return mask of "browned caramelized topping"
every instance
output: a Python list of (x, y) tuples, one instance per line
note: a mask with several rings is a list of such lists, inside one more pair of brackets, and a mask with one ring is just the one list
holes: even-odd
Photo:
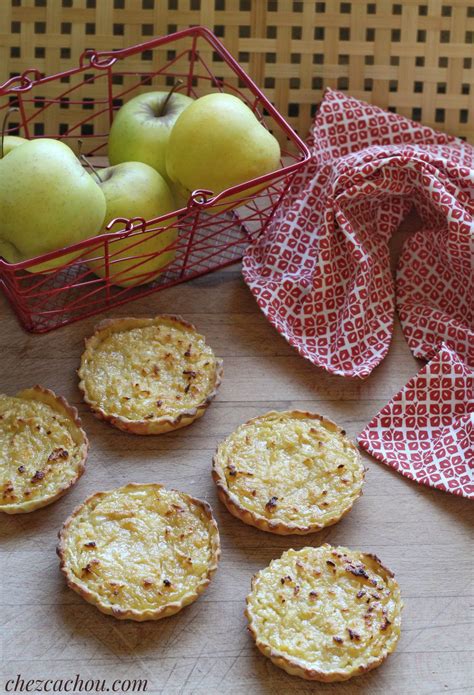
[(31, 480), (32, 483), (36, 483), (42, 480), (45, 476), (45, 472), (41, 470), (37, 470)]
[(246, 471), (238, 471), (235, 466), (234, 464), (229, 464), (227, 467), (230, 476), (235, 477), (254, 477), (254, 474)]
[(93, 572), (93, 567), (99, 565), (100, 561), (97, 559), (93, 559), (82, 569), (83, 573), (90, 574)]
[(273, 495), (267, 503), (266, 503), (265, 507), (267, 511), (271, 512), (275, 509), (277, 505), (278, 497), (274, 496)]
[(56, 448), (51, 453), (48, 458), (48, 461), (54, 461), (62, 459), (67, 459), (69, 455), (68, 451), (62, 448)]
[(333, 637), (333, 641), (339, 644), (343, 643), (343, 639), (341, 637), (335, 636)]
[(369, 580), (369, 576), (366, 571), (364, 566), (362, 565), (358, 565), (357, 567), (351, 564), (350, 565), (346, 565), (345, 570), (348, 572), (352, 573), (354, 576), (359, 577), (363, 577)]

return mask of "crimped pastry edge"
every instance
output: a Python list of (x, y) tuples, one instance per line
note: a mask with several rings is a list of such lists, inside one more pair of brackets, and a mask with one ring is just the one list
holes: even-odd
[(81, 365), (77, 372), (80, 380), (78, 385), (84, 401), (96, 417), (123, 431), (139, 435), (154, 435), (166, 433), (189, 425), (204, 415), (207, 408), (215, 397), (222, 380), (223, 372), (223, 361), (216, 357), (216, 369), (214, 385), (212, 390), (203, 401), (193, 408), (184, 411), (175, 417), (164, 415), (150, 420), (131, 420), (119, 415), (111, 415), (88, 397), (82, 373), (84, 356), (101, 342), (103, 335), (107, 336), (119, 331), (153, 325), (163, 319), (169, 320), (182, 325), (198, 333), (194, 325), (177, 315), (161, 314), (151, 318), (144, 318), (128, 317), (103, 320), (96, 325), (93, 334), (85, 339), (85, 349), (81, 357)]
[(89, 448), (89, 442), (86, 434), (82, 427), (82, 424), (76, 408), (70, 405), (64, 397), (58, 395), (53, 391), (45, 387), (36, 385), (30, 388), (24, 389), (16, 394), (15, 398), (22, 398), (26, 400), (38, 400), (48, 405), (53, 409), (69, 418), (72, 422), (82, 440), (81, 454), (78, 460), (76, 476), (58, 490), (55, 494), (43, 497), (39, 499), (27, 501), (10, 505), (0, 505), (0, 512), (11, 514), (29, 513), (51, 504), (68, 492), (69, 489), (75, 484), (85, 471), (86, 464)]
[(90, 495), (79, 505), (75, 508), (59, 530), (56, 551), (60, 561), (60, 570), (64, 576), (68, 587), (80, 595), (84, 600), (93, 605), (101, 612), (122, 620), (130, 619), (139, 622), (150, 620), (159, 620), (175, 614), (198, 599), (201, 594), (205, 591), (217, 569), (220, 556), (220, 537), (218, 527), (209, 504), (205, 501), (178, 490), (167, 488), (162, 484), (154, 483), (128, 483), (120, 488), (142, 487), (145, 485), (176, 492), (184, 496), (203, 510), (208, 522), (208, 526), (211, 531), (211, 555), (207, 572), (194, 591), (188, 593), (179, 601), (170, 602), (157, 609), (146, 609), (142, 610), (128, 609), (107, 605), (96, 592), (91, 591), (84, 587), (76, 581), (76, 577), (69, 570), (66, 564), (66, 554), (65, 541), (72, 519), (93, 499), (97, 497), (103, 497), (113, 490), (95, 492)]
[[(362, 482), (359, 493), (350, 506), (341, 513), (336, 515), (323, 524), (297, 525), (269, 519), (249, 510), (242, 506), (238, 497), (228, 489), (223, 469), (223, 464), (219, 452), (222, 441), (218, 446), (212, 462), (212, 477), (217, 488), (218, 497), (231, 514), (243, 522), (260, 530), (278, 535), (305, 535), (317, 532), (338, 522), (351, 511), (353, 505), (362, 494), (362, 488), (366, 470), (363, 466), (359, 450), (351, 440), (347, 439), (348, 443), (355, 453), (362, 467)], [(295, 409), (290, 411), (269, 411), (262, 415), (252, 418), (239, 426), (246, 425), (266, 418), (271, 415), (287, 414), (292, 416), (296, 415), (307, 418), (311, 418), (325, 424), (330, 429), (346, 437), (345, 431), (332, 421), (316, 413)], [(232, 432), (228, 437), (232, 437)]]
[[(258, 570), (251, 579), (251, 591), (246, 598), (246, 607), (244, 614), (248, 621), (248, 629), (254, 640), (259, 651), (276, 665), (290, 675), (299, 677), (305, 680), (322, 682), (326, 683), (347, 681), (352, 678), (365, 674), (381, 665), (396, 648), (400, 637), (400, 630), (391, 649), (383, 651), (379, 658), (370, 658), (365, 666), (361, 666), (351, 671), (338, 671), (326, 672), (304, 666), (301, 661), (282, 654), (274, 650), (267, 644), (258, 638), (258, 632), (252, 622), (252, 617), (249, 611), (249, 600), (256, 583), (258, 576), (262, 570)], [(369, 558), (379, 566), (387, 575), (388, 579), (394, 581), (395, 587), (400, 589), (395, 579), (395, 574), (385, 566), (375, 554), (350, 550), (358, 554), (360, 559)], [(319, 547), (337, 549), (340, 548), (326, 543)], [(404, 606), (403, 601), (400, 596), (400, 603), (399, 616)]]

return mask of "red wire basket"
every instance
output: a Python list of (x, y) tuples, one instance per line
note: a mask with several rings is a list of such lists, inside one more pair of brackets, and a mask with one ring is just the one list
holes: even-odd
[[(5, 132), (19, 134), (30, 139), (39, 131), (35, 124), (48, 122), (48, 110), (76, 106), (87, 115), (71, 126), (60, 127), (61, 132), (44, 133), (44, 126), (40, 126), (41, 137), (55, 137), (75, 147), (80, 139), (86, 155), (105, 158), (108, 133), (115, 112), (127, 98), (141, 92), (173, 84), (177, 78), (183, 80), (182, 91), (194, 98), (216, 90), (237, 94), (279, 139), (286, 142), (281, 169), (213, 195), (212, 191), (194, 191), (185, 208), (154, 219), (114, 219), (109, 224), (110, 232), (13, 265), (0, 258), (0, 283), (22, 325), (31, 332), (44, 332), (233, 263), (240, 260), (249, 242), (265, 231), (297, 172), (311, 156), (306, 146), (216, 37), (205, 27), (195, 27), (122, 50), (107, 52), (85, 51), (77, 68), (46, 77), (33, 69), (10, 79), (0, 87), (0, 114), (13, 105), (18, 107), (18, 123), (9, 125)], [(123, 261), (126, 250), (128, 287), (121, 286), (119, 264)], [(34, 272), (35, 265), (55, 259), (54, 270), (42, 273)], [(210, 55), (222, 65), (223, 78), (216, 76), (209, 67)], [(149, 261), (162, 256), (160, 274), (149, 270)], [(160, 249), (150, 254), (148, 241), (161, 236)], [(97, 275), (91, 271), (87, 262), (92, 258), (101, 271)], [(50, 97), (39, 96), (47, 82), (49, 94), (58, 92)], [(101, 96), (85, 97), (84, 91)], [(151, 63), (155, 69), (142, 70)]]

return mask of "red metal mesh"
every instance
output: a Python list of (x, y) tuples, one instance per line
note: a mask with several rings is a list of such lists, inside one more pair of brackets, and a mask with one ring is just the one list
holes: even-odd
[[(200, 26), (120, 51), (106, 53), (86, 52), (81, 58), (79, 67), (65, 73), (44, 77), (33, 70), (11, 79), (0, 88), (0, 116), (8, 106), (17, 105), (20, 112), (11, 115), (7, 131), (32, 138), (36, 123), (47, 123), (47, 109), (67, 108), (73, 102), (82, 106), (85, 115), (80, 121), (57, 132), (43, 132), (40, 137), (54, 137), (64, 140), (75, 150), (79, 138), (83, 143), (83, 150), (90, 156), (106, 156), (108, 131), (114, 113), (127, 98), (143, 91), (172, 84), (178, 78), (184, 80), (183, 91), (194, 97), (217, 90), (238, 94), (275, 134), (284, 135), (289, 147), (284, 149), (285, 163), (279, 170), (259, 179), (259, 192), (255, 195), (255, 180), (244, 183), (213, 197), (211, 192), (195, 191), (182, 211), (151, 220), (117, 220), (109, 234), (93, 237), (67, 248), (16, 264), (10, 264), (0, 258), (0, 283), (23, 326), (31, 332), (44, 332), (238, 261), (251, 238), (262, 233), (275, 213), (281, 199), (297, 171), (310, 156), (307, 148), (212, 33)], [(134, 287), (121, 287), (116, 267), (118, 255), (113, 243), (127, 238), (128, 278), (141, 283)], [(151, 238), (165, 233), (171, 228), (178, 230), (173, 241), (168, 231), (166, 247), (154, 254), (145, 253), (144, 243)], [(210, 49), (220, 56), (225, 67), (226, 79), (214, 76), (204, 57)], [(127, 59), (138, 54), (152, 62), (158, 62), (156, 69), (144, 71), (127, 70)], [(159, 273), (146, 273), (144, 263), (165, 253), (168, 262)], [(31, 270), (38, 262), (55, 259), (55, 271), (40, 274)], [(47, 82), (57, 85), (57, 97), (41, 98), (41, 86)], [(103, 270), (104, 277), (96, 276), (83, 261), (93, 257)], [(82, 93), (92, 85), (100, 85), (100, 98), (85, 97)]]

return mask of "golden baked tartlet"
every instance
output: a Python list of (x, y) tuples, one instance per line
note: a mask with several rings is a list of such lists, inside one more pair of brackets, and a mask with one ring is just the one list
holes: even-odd
[(203, 415), (207, 407), (214, 397), (222, 377), (222, 362), (218, 359), (194, 326), (175, 316), (160, 315), (154, 318), (123, 318), (103, 321), (97, 326), (93, 335), (86, 340), (79, 371), (80, 382), (79, 386), (87, 403), (98, 417), (125, 431), (144, 435), (159, 434), (186, 426)]
[(306, 547), (299, 550), (290, 549), (253, 577), (251, 591), (247, 598), (246, 614), (249, 621), (249, 628), (259, 650), (275, 664), (290, 674), (309, 680), (328, 682), (345, 680), (364, 673), (380, 665), (395, 648), (400, 635), (402, 602), (399, 587), (392, 572), (385, 568), (375, 555), (324, 544), (319, 547)]
[(66, 493), (84, 472), (88, 448), (88, 441), (75, 408), (70, 406), (65, 399), (40, 386), (36, 386), (22, 391), (15, 396), (0, 395), (0, 511), (12, 514), (32, 512), (53, 502)]
[(218, 490), (218, 496), (232, 514), (246, 523), (262, 530), (282, 535), (310, 533), (335, 523), (350, 510), (355, 500), (360, 496), (364, 478), (364, 468), (358, 450), (341, 429), (332, 422), (316, 414), (294, 410), (295, 411), (270, 412), (242, 424), (218, 446), (213, 463), (212, 475)]
[(219, 533), (209, 505), (182, 492), (167, 489), (158, 484), (131, 484), (108, 491), (95, 493), (74, 511), (64, 524), (59, 534), (58, 552), (61, 569), (69, 586), (102, 612), (118, 618), (140, 621), (160, 619), (172, 615), (197, 599), (207, 586), (216, 569), (220, 553)]

